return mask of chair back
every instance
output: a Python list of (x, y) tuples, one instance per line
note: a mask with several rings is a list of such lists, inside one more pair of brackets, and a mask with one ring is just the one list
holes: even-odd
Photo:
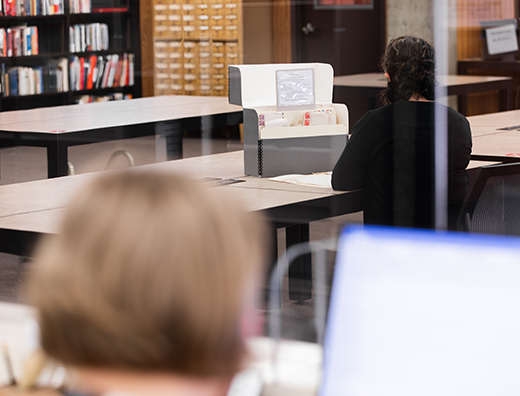
[(457, 222), (458, 230), (475, 233), (505, 235), (515, 235), (520, 236), (520, 163), (503, 164), (486, 166), (479, 168), (475, 181), (470, 188), (460, 211)]

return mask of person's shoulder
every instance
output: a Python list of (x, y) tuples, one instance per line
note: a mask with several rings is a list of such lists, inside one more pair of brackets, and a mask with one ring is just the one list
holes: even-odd
[(389, 104), (379, 108), (367, 111), (360, 119), (358, 122), (360, 125), (370, 122), (384, 121), (392, 114), (393, 110), (392, 111), (393, 104)]
[(447, 109), (448, 118), (454, 119), (465, 120), (467, 121), (465, 116), (456, 110), (451, 107), (438, 103), (436, 103), (436, 106), (440, 108), (444, 108)]

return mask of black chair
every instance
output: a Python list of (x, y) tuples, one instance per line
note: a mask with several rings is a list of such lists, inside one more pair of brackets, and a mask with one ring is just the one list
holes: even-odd
[(510, 235), (520, 236), (520, 163), (503, 164), (486, 166), (479, 168), (462, 206), (457, 221), (457, 230), (485, 234)]

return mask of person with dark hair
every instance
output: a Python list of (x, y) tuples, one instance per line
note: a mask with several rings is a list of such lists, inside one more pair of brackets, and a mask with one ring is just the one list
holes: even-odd
[(364, 223), (410, 227), (435, 228), (435, 209), (447, 210), (435, 204), (435, 112), (440, 110), (447, 112), (448, 168), (448, 220), (450, 229), (454, 229), (459, 209), (469, 187), (469, 180), (466, 169), (470, 159), (472, 143), (470, 126), (466, 118), (455, 110), (434, 102), (435, 84), (435, 68), (434, 49), (430, 43), (418, 37), (405, 36), (390, 40), (381, 63), (388, 82), (387, 87), (379, 94), (384, 106), (366, 113), (355, 125), (347, 145), (333, 170), (332, 185), (335, 190), (350, 190), (363, 189)]

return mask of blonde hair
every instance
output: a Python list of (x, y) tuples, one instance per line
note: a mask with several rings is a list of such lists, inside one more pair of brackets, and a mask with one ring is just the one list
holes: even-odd
[(253, 278), (258, 275), (265, 248), (263, 223), (258, 215), (244, 212), (216, 187), (210, 188), (174, 175), (132, 171), (102, 174), (75, 197), (67, 211), (59, 234), (44, 241), (39, 251), (29, 282), (29, 301), (39, 309), (42, 347), (49, 355), (66, 364), (76, 366), (169, 371), (184, 374), (204, 376), (228, 376), (240, 369), (245, 351), (240, 328), (247, 293), (251, 292)]

